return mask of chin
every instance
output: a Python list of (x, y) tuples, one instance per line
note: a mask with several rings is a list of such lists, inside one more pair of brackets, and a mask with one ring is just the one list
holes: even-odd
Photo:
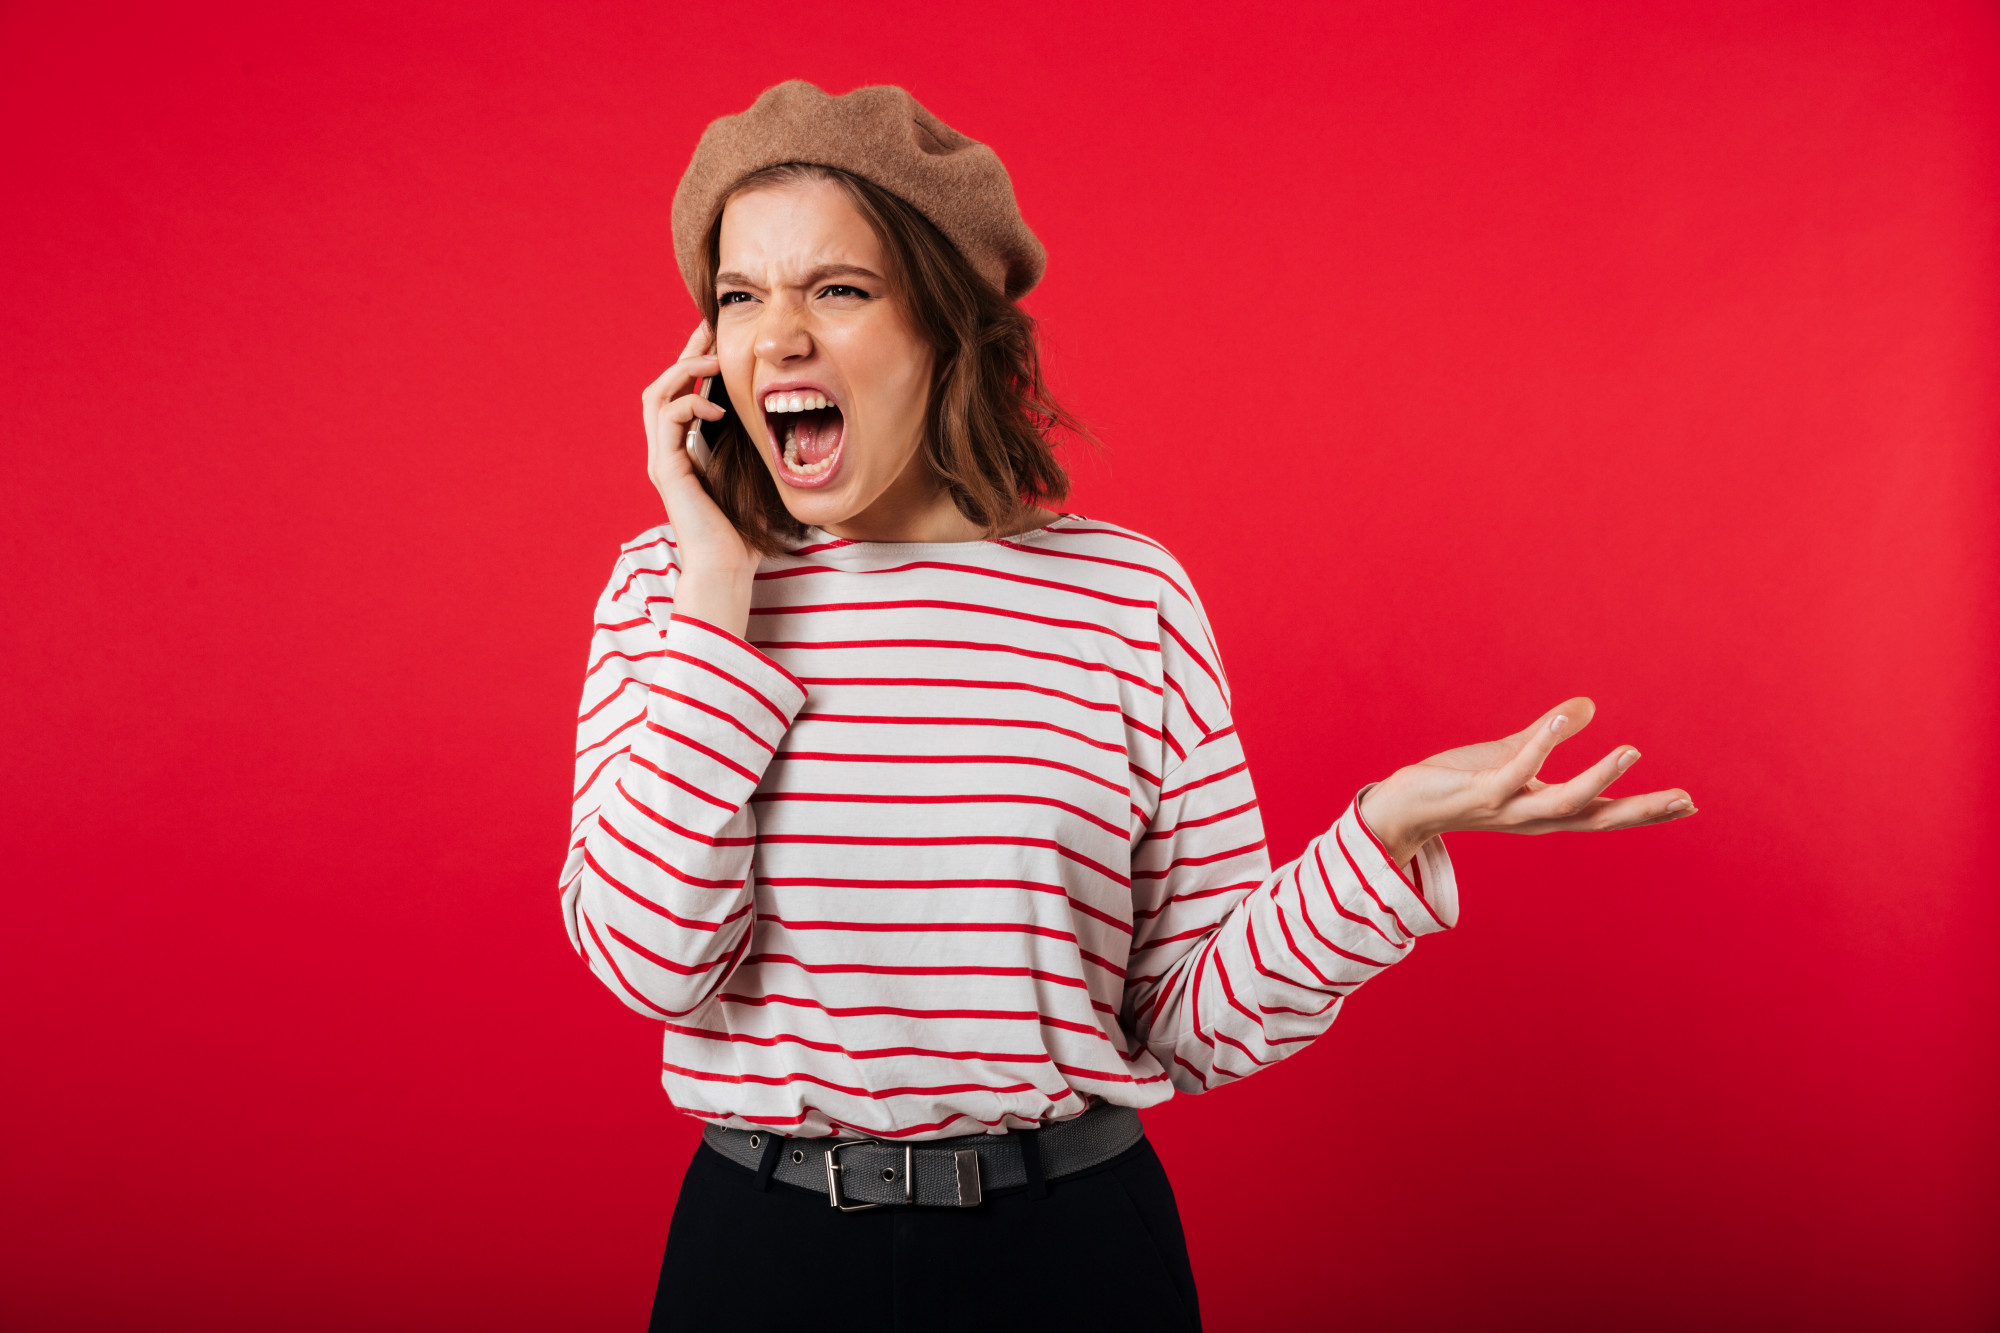
[(853, 502), (851, 487), (839, 480), (820, 488), (799, 488), (788, 485), (781, 478), (773, 477), (781, 499), (791, 516), (803, 524), (825, 528), (842, 523), (854, 517), (867, 506)]

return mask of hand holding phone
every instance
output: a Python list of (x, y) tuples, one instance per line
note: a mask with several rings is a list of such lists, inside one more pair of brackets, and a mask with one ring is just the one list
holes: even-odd
[(655, 458), (663, 463), (678, 445), (689, 463), (685, 473), (674, 467), (655, 477), (656, 483), (665, 483), (671, 474), (690, 475), (705, 481), (714, 455), (703, 430), (726, 421), (732, 408), (712, 346), (712, 337), (705, 322), (696, 329), (678, 361), (642, 394), (649, 444)]
[[(706, 477), (712, 457), (703, 433), (704, 420), (697, 416), (692, 419), (685, 437), (685, 447), (699, 475)], [(730, 406), (726, 389), (720, 389), (721, 377), (716, 375), (704, 378), (701, 396), (712, 402), (719, 402), (726, 410)]]
[(701, 429), (725, 421), (731, 408), (706, 322), (696, 328), (679, 359), (641, 394), (647, 441), (647, 476), (657, 490), (676, 538), (681, 574), (675, 585), (676, 607), (740, 636), (747, 621), (751, 582), (761, 559), (707, 490), (706, 473), (714, 461)]

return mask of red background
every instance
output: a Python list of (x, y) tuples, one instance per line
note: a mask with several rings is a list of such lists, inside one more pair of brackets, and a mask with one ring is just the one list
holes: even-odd
[(5, 403), (3, 900), (0, 1321), (17, 1328), (638, 1328), (694, 1127), (658, 1090), (656, 1030), (604, 995), (566, 948), (555, 893), (590, 605), (621, 541), (660, 518), (644, 479), (635, 399), (694, 321), (668, 253), (668, 199), (701, 126), (782, 78), (898, 83), (1002, 154), (1053, 263), (1035, 296), (1057, 387), (1105, 439), (1068, 508), (1150, 532), (1184, 558), (1213, 613), (1278, 861), (1289, 860), (1361, 782), (1442, 747), (1512, 730), (1572, 691), (1599, 699), (1598, 723), (1553, 765), (1564, 773), (1623, 740), (1646, 751), (1631, 784), (1690, 788), (1699, 819), (1610, 837), (1457, 837), (1464, 924), (1359, 996), (1325, 1041), (1250, 1082), (1148, 1116), (1181, 1197), (1210, 1328), (1986, 1328), (2000, 1316), (1992, 755), (2000, 336), (2000, 18), (1978, 3), (1402, 5), (1388, 1), (1261, 16), (1202, 7), (824, 6), (738, 9), (354, 6), (192, 17), (69, 4), (0, 13), (0, 401)]

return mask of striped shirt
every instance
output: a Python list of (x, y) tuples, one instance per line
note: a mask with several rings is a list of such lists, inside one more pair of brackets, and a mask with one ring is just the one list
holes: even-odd
[(570, 942), (614, 995), (664, 1027), (663, 1083), (675, 1107), (707, 1121), (800, 1134), (919, 1139), (1021, 1128), (1077, 1114), (1097, 1100), (1142, 1107), (1242, 1078), (1301, 1049), (1329, 1026), (1346, 994), (1457, 918), (1454, 872), (1440, 840), (1425, 842), (1406, 877), (1360, 821), (1354, 801), (1297, 859), (1274, 871), (1208, 618), (1186, 572), (1163, 546), (1119, 525), (1068, 514), (1008, 540), (938, 543), (851, 542), (817, 529), (755, 573), (747, 638), (673, 611), (677, 545), (664, 524), (623, 549), (598, 605), (579, 723), (573, 832), (561, 889)]

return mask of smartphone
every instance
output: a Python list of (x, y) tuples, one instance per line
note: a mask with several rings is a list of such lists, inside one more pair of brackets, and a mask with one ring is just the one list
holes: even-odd
[[(698, 473), (705, 477), (713, 457), (703, 433), (705, 427), (722, 425), (729, 419), (725, 416), (721, 421), (708, 422), (699, 417), (695, 417), (686, 436), (686, 447)], [(721, 406), (728, 412), (734, 409), (720, 376), (705, 377), (701, 392), (703, 397)]]

